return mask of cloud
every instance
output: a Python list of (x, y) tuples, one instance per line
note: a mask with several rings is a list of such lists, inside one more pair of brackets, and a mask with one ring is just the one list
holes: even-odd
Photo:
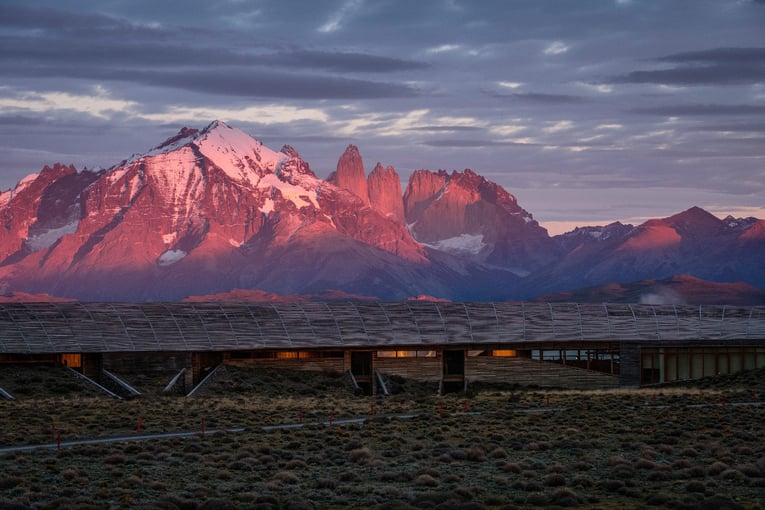
[(421, 126), (406, 128), (407, 130), (412, 131), (437, 132), (452, 132), (456, 131), (461, 132), (478, 131), (484, 128), (476, 126), (452, 125), (424, 125), (426, 126)]
[(509, 93), (495, 92), (489, 94), (494, 97), (507, 98), (530, 103), (551, 104), (573, 104), (582, 103), (586, 101), (585, 97), (573, 95), (558, 94), (536, 93)]
[(579, 82), (578, 85), (588, 90), (596, 92), (602, 94), (607, 94), (612, 93), (614, 89), (613, 85), (581, 82)]
[(561, 120), (551, 124), (547, 127), (543, 128), (542, 131), (550, 134), (568, 130), (572, 129), (574, 127), (574, 123), (569, 120)]
[(418, 109), (404, 112), (380, 113), (365, 113), (354, 116), (347, 120), (338, 120), (334, 122), (334, 126), (338, 132), (352, 136), (357, 136), (363, 134), (389, 137), (398, 136), (411, 136), (411, 131), (429, 131), (433, 132), (456, 131), (468, 131), (480, 129), (486, 126), (486, 121), (472, 117), (439, 116), (433, 115), (429, 109)]
[(374, 73), (417, 70), (429, 68), (431, 64), (404, 59), (373, 55), (364, 53), (319, 51), (299, 49), (287, 52), (280, 52), (267, 56), (262, 56), (257, 59), (257, 63), (280, 67), (309, 68), (348, 72), (370, 72)]
[(681, 296), (670, 289), (666, 288), (662, 288), (654, 293), (646, 293), (641, 295), (639, 299), (640, 304), (668, 305), (672, 304), (677, 305), (687, 304), (686, 300)]
[(751, 115), (760, 115), (765, 114), (765, 106), (761, 105), (741, 104), (681, 104), (679, 105), (670, 105), (650, 107), (633, 108), (628, 112), (644, 115), (657, 115), (669, 117), (696, 116)]
[(418, 109), (401, 113), (397, 112), (388, 114), (378, 113), (364, 113), (353, 117), (347, 120), (338, 122), (337, 129), (339, 133), (356, 136), (361, 133), (373, 133), (379, 136), (398, 136), (414, 127), (432, 123), (427, 118), (430, 110), (426, 109)]
[(700, 62), (722, 65), (727, 65), (732, 63), (759, 64), (765, 64), (765, 48), (749, 47), (721, 47), (711, 49), (689, 52), (685, 52), (668, 55), (657, 59), (658, 61), (679, 63)]
[(502, 125), (496, 125), (491, 127), (490, 131), (497, 136), (506, 137), (512, 136), (524, 130), (528, 129), (528, 127), (523, 125), (511, 124), (506, 124)]
[(546, 55), (557, 55), (565, 53), (569, 51), (570, 47), (564, 43), (560, 41), (555, 41), (547, 46), (542, 52)]
[(765, 122), (749, 122), (747, 123), (737, 123), (715, 124), (707, 124), (686, 128), (690, 131), (703, 131), (726, 132), (752, 132), (765, 133)]
[(498, 81), (498, 85), (505, 88), (516, 89), (520, 88), (523, 84), (519, 82), (500, 81), (499, 83)]
[(363, 0), (348, 0), (335, 12), (334, 12), (326, 22), (318, 28), (318, 31), (322, 33), (330, 33), (335, 32), (341, 28), (344, 22), (356, 12), (363, 4)]
[(136, 116), (157, 122), (170, 123), (195, 122), (207, 122), (213, 119), (261, 124), (282, 124), (300, 121), (313, 121), (325, 123), (329, 120), (329, 115), (321, 109), (309, 108), (303, 108), (274, 104), (268, 104), (241, 108), (223, 108), (180, 106), (171, 106), (165, 112), (151, 113), (141, 113)]
[(612, 83), (629, 83), (638, 84), (642, 83), (680, 85), (735, 85), (757, 83), (765, 79), (765, 67), (736, 64), (729, 65), (697, 66), (686, 66), (667, 69), (644, 71), (634, 71), (614, 79)]
[(426, 49), (426, 53), (436, 54), (457, 51), (461, 49), (461, 45), (455, 44), (444, 44)]
[(56, 32), (68, 32), (75, 35), (81, 30), (94, 30), (98, 31), (106, 29), (134, 30), (139, 31), (143, 29), (141, 25), (132, 24), (126, 21), (99, 14), (92, 14), (74, 13), (58, 9), (22, 7), (10, 5), (0, 5), (0, 26), (17, 30), (29, 29)]
[(674, 85), (735, 85), (759, 83), (765, 79), (765, 48), (733, 48), (727, 47), (672, 54), (655, 60), (664, 63), (679, 64), (674, 67), (663, 69), (633, 71), (610, 80), (613, 83), (630, 83), (637, 84), (644, 83)]
[(420, 142), (420, 144), (432, 147), (476, 148), (485, 147), (499, 147), (503, 146), (512, 147), (528, 147), (536, 144), (530, 143), (525, 143), (514, 141), (479, 140), (455, 139), (441, 139), (439, 140), (430, 140)]
[(431, 67), (427, 63), (404, 59), (357, 52), (305, 50), (300, 47), (281, 51), (259, 46), (256, 53), (243, 53), (224, 48), (207, 47), (190, 50), (188, 46), (158, 40), (134, 40), (128, 41), (117, 38), (101, 41), (96, 44), (92, 41), (73, 39), (62, 40), (52, 37), (0, 36), (0, 43), (4, 50), (0, 55), (0, 61), (9, 65), (16, 65), (23, 71), (24, 67), (46, 65), (55, 69), (65, 62), (65, 69), (72, 75), (86, 77), (95, 69), (116, 68), (115, 63), (119, 62), (119, 68), (128, 79), (130, 68), (136, 68), (141, 70), (192, 67), (209, 68), (211, 72), (222, 66), (255, 66), (294, 69), (314, 69), (330, 71), (369, 73), (378, 73), (424, 69)]
[[(101, 68), (90, 68), (84, 77), (92, 80), (122, 82), (177, 89), (223, 96), (231, 96), (247, 98), (318, 99), (364, 99), (417, 97), (422, 92), (414, 86), (402, 83), (377, 81), (349, 78), (343, 76), (314, 73), (291, 73), (234, 66), (228, 68), (220, 67), (213, 72), (205, 68), (133, 70), (128, 73), (117, 69)], [(13, 75), (38, 78), (69, 77), (72, 71), (63, 66), (41, 67), (22, 67), (13, 67)]]
[(107, 119), (117, 112), (133, 112), (139, 103), (118, 99), (112, 99), (103, 88), (96, 88), (94, 94), (89, 95), (75, 94), (64, 92), (24, 92), (12, 97), (0, 98), (0, 112), (22, 112), (27, 111), (37, 113), (55, 111), (70, 111), (84, 114), (103, 119)]

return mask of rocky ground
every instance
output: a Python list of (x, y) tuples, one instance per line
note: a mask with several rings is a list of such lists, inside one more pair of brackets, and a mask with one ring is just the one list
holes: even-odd
[[(161, 396), (155, 387), (137, 399), (120, 401), (77, 390), (53, 368), (29, 375), (15, 402), (0, 401), (0, 447), (37, 443), (49, 445), (31, 452), (0, 453), (0, 508), (150, 508), (177, 509), (268, 508), (521, 508), (577, 506), (587, 508), (761, 508), (765, 489), (765, 407), (756, 405), (765, 393), (765, 370), (667, 388), (588, 392), (551, 391), (482, 385), (465, 394), (437, 396), (435, 386), (395, 380), (400, 391), (389, 397), (356, 396), (344, 376), (228, 368), (198, 397)], [(193, 437), (54, 448), (58, 432), (64, 441), (83, 438), (149, 434), (174, 431), (198, 431)], [(241, 433), (202, 434), (203, 421), (205, 430), (243, 428)], [(263, 426), (301, 423), (303, 427), (264, 430)], [(67, 382), (66, 391), (51, 392), (56, 380)], [(13, 382), (7, 367), (0, 370), (0, 381)], [(366, 418), (365, 423), (339, 424), (346, 418)]]

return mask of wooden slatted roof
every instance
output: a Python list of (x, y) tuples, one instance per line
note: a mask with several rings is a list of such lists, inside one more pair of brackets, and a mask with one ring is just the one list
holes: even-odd
[(624, 341), (629, 342), (676, 341), (765, 340), (765, 307), (706, 306), (500, 302), (492, 303), (372, 302), (239, 303), (105, 303), (66, 302), (62, 303), (0, 303), (0, 353), (118, 352), (133, 351), (194, 351), (251, 349), (372, 348), (490, 345), (578, 341)]

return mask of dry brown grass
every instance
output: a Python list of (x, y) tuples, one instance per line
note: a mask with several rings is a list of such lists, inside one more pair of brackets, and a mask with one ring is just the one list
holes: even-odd
[[(696, 508), (701, 507), (758, 508), (765, 486), (765, 440), (761, 433), (765, 407), (733, 406), (751, 395), (749, 388), (642, 390), (586, 393), (587, 409), (580, 409), (581, 393), (487, 389), (470, 397), (470, 414), (463, 413), (464, 395), (437, 396), (431, 387), (386, 398), (355, 396), (341, 379), (326, 374), (321, 391), (314, 391), (313, 376), (301, 385), (300, 374), (286, 374), (283, 388), (271, 373), (265, 385), (263, 375), (241, 370), (231, 370), (203, 396), (190, 399), (152, 395), (126, 402), (74, 393), (0, 403), (4, 426), (0, 430), (0, 445), (51, 442), (51, 424), (67, 439), (134, 434), (138, 419), (143, 419), (143, 433), (183, 430), (199, 431), (203, 419), (208, 429), (244, 427), (245, 432), (151, 441), (76, 446), (59, 451), (44, 449), (0, 456), (0, 508), (26, 508), (276, 508), (367, 507), (404, 508), (486, 508), (546, 506)], [(335, 419), (368, 416), (373, 402), (377, 415), (365, 424), (323, 426), (331, 413)], [(304, 428), (264, 431), (263, 425), (296, 423), (302, 410)], [(388, 419), (388, 413), (416, 413), (411, 419)], [(230, 383), (250, 388), (230, 393)], [(729, 405), (717, 405), (724, 394)], [(446, 415), (439, 419), (441, 405)]]

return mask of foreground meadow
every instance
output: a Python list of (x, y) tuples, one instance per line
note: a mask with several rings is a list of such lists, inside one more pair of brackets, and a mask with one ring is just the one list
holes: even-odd
[[(762, 508), (765, 491), (765, 407), (759, 406), (759, 395), (765, 393), (764, 371), (685, 387), (603, 392), (574, 392), (473, 385), (468, 394), (436, 395), (435, 386), (394, 380), (398, 393), (388, 397), (355, 396), (344, 378), (330, 375), (247, 370), (228, 367), (199, 397), (162, 396), (148, 391), (139, 399), (120, 401), (72, 390), (49, 398), (28, 389), (27, 396), (13, 402), (1, 402), (0, 446), (44, 444), (46, 448), (0, 453), (0, 508), (148, 508), (177, 509), (270, 508), (530, 508), (551, 506), (593, 508)], [(120, 436), (134, 438), (110, 443), (67, 446), (69, 440)], [(176, 431), (196, 432), (191, 437), (141, 440), (148, 435)], [(37, 376), (26, 387), (47, 383), (45, 376)], [(59, 433), (64, 443), (60, 450), (55, 444)], [(364, 423), (343, 421), (352, 418), (365, 418)]]

